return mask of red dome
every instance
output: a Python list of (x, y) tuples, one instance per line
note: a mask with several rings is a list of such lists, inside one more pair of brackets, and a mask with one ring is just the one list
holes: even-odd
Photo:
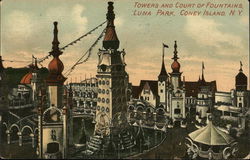
[(174, 61), (171, 66), (171, 67), (174, 73), (175, 72), (179, 72), (180, 68), (180, 63), (178, 61)]
[(64, 66), (62, 62), (58, 57), (54, 57), (54, 59), (49, 63), (48, 68), (50, 73), (53, 74), (61, 74), (64, 69)]
[(31, 82), (32, 77), (32, 73), (30, 72), (25, 75), (23, 77), (20, 82), (20, 84), (30, 84)]

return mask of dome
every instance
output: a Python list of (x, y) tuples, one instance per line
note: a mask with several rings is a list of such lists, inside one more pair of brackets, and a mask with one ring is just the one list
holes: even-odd
[(247, 77), (243, 72), (239, 72), (235, 78), (236, 85), (247, 85)]
[(25, 75), (23, 77), (20, 82), (20, 84), (30, 84), (31, 82), (32, 76), (32, 72), (30, 72)]
[(64, 69), (64, 66), (62, 62), (58, 57), (54, 57), (54, 59), (49, 63), (48, 68), (50, 73), (55, 74), (61, 74)]
[(178, 61), (174, 61), (171, 66), (171, 67), (174, 73), (175, 72), (179, 72), (180, 68), (180, 63)]

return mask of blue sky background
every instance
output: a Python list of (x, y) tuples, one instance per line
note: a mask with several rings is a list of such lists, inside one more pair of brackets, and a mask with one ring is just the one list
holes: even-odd
[[(165, 51), (165, 62), (168, 73), (171, 71), (170, 66), (172, 62), (174, 40), (177, 40), (178, 46), (179, 61), (181, 64), (181, 70), (187, 81), (196, 81), (201, 73), (201, 64), (203, 60), (205, 64), (205, 77), (207, 81), (216, 80), (218, 89), (222, 91), (228, 91), (234, 87), (234, 79), (239, 69), (239, 61), (243, 61), (243, 71), (248, 76), (249, 64), (248, 59), (249, 51), (248, 41), (249, 43), (249, 18), (248, 14), (249, 10), (247, 0), (210, 0), (215, 3), (243, 3), (243, 16), (178, 16), (179, 9), (164, 9), (167, 10), (175, 10), (176, 16), (172, 17), (166, 16), (133, 16), (134, 9), (154, 12), (158, 9), (140, 9), (134, 8), (135, 2), (148, 3), (196, 3), (200, 2), (207, 3), (209, 0), (121, 0), (115, 0), (114, 9), (116, 16), (115, 23), (117, 32), (120, 42), (120, 49), (125, 49), (126, 54), (127, 71), (133, 84), (137, 85), (141, 79), (156, 79), (160, 71), (162, 50), (162, 43), (168, 44), (170, 48)], [(31, 61), (32, 54), (40, 58), (47, 55), (51, 48), (51, 43), (53, 36), (53, 21), (58, 21), (60, 47), (63, 46), (87, 32), (99, 24), (105, 21), (107, 9), (107, 0), (4, 0), (1, 3), (1, 53), (4, 59)], [(103, 27), (86, 38), (65, 50), (61, 58), (65, 66), (65, 71), (83, 54), (94, 41), (102, 31)], [(67, 80), (78, 81), (83, 78), (96, 75), (97, 56), (96, 54), (102, 43), (99, 43), (95, 48), (89, 61), (77, 67)], [(4, 66), (22, 67), (27, 63), (16, 63), (4, 62)], [(50, 60), (46, 60), (42, 65), (47, 66)]]

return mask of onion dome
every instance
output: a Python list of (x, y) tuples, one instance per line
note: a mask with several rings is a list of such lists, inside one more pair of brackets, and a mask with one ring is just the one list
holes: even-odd
[(20, 82), (20, 84), (31, 84), (32, 74), (32, 73), (30, 70), (28, 73), (24, 75)]
[(174, 61), (171, 66), (173, 74), (174, 73), (179, 73), (180, 69), (180, 64), (177, 60), (179, 59), (177, 53), (178, 53), (177, 48), (177, 43), (175, 40), (174, 51), (174, 57), (172, 58)]
[(243, 72), (242, 68), (242, 64), (240, 61), (240, 68), (239, 72), (236, 76), (235, 78), (236, 90), (247, 90), (247, 77)]
[(64, 66), (62, 62), (59, 58), (60, 57), (56, 57), (49, 63), (48, 68), (50, 73), (53, 74), (61, 74), (64, 69)]
[(39, 69), (37, 65), (37, 64), (36, 60), (34, 65), (33, 63), (29, 65), (30, 71), (26, 74), (24, 75), (20, 82), (20, 84), (31, 84), (31, 80), (33, 76), (32, 73), (33, 72), (38, 70)]
[(62, 62), (59, 58), (59, 57), (62, 53), (59, 48), (58, 34), (57, 24), (59, 23), (55, 22), (54, 23), (54, 38), (52, 44), (52, 51), (50, 53), (53, 57), (52, 61), (50, 62), (48, 66), (49, 74), (46, 80), (46, 81), (49, 85), (62, 84), (66, 79), (62, 74), (63, 69), (64, 71), (64, 66)]
[(212, 146), (217, 145), (227, 145), (231, 144), (234, 140), (230, 135), (224, 132), (212, 124), (212, 123), (211, 119), (208, 124), (208, 125), (193, 132), (189, 134), (189, 137), (194, 141), (198, 143), (204, 144)]
[(106, 14), (107, 24), (106, 31), (103, 42), (103, 46), (106, 50), (109, 49), (115, 49), (115, 50), (119, 48), (119, 43), (120, 43), (117, 36), (114, 24), (115, 15), (113, 11), (114, 7), (113, 6), (113, 2), (108, 2), (108, 13)]

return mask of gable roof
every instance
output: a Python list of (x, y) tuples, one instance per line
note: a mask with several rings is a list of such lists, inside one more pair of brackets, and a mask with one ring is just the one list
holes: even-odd
[(132, 94), (133, 98), (139, 98), (139, 96), (143, 89), (147, 82), (149, 86), (151, 91), (152, 91), (153, 95), (158, 96), (158, 81), (154, 80), (142, 80), (141, 79), (140, 84), (139, 86), (132, 86)]
[[(185, 83), (186, 93), (186, 97), (197, 97), (199, 90), (200, 92), (200, 87), (203, 85), (198, 81), (186, 81)], [(217, 88), (216, 81), (212, 81), (210, 82), (205, 82), (204, 85), (209, 86), (210, 89), (213, 94), (217, 91)], [(184, 82), (181, 82), (181, 86), (182, 84)]]

